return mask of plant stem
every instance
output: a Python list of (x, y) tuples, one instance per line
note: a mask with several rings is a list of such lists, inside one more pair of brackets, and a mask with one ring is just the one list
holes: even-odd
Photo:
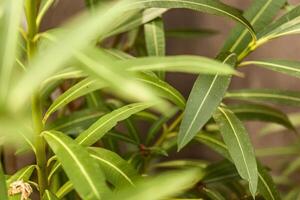
[[(40, 194), (41, 199), (42, 199), (44, 192), (47, 188), (47, 183), (46, 160), (46, 145), (44, 140), (41, 135), (42, 130), (43, 132), (42, 113), (42, 109), (40, 99), (38, 94), (34, 94), (32, 97), (32, 104), (31, 102), (32, 109), (32, 113), (33, 125), (35, 133), (36, 133), (35, 138), (36, 157), (38, 177), (38, 182)], [(38, 28), (36, 23), (36, 19), (39, 5), (41, 0), (26, 0), (25, 6), (25, 10), (27, 21), (28, 30), (27, 35), (27, 50), (28, 62), (30, 62), (35, 53), (36, 49), (36, 42), (34, 39), (38, 32)]]

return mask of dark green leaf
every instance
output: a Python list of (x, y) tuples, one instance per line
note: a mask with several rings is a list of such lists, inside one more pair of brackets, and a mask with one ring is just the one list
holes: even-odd
[(220, 127), (221, 134), (228, 148), (231, 157), (241, 177), (249, 182), (249, 187), (252, 195), (255, 196), (256, 190), (257, 190), (258, 174), (256, 160), (254, 152), (250, 139), (246, 130), (241, 121), (229, 110), (227, 108), (219, 107), (217, 112), (214, 117), (217, 123)]

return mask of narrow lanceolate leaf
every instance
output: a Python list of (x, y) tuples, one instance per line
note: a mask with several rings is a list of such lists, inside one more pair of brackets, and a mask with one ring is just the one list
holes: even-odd
[(168, 8), (183, 8), (212, 14), (217, 15), (228, 17), (238, 22), (244, 26), (249, 32), (252, 36), (253, 40), (257, 39), (256, 38), (255, 33), (252, 27), (248, 21), (243, 17), (240, 11), (217, 0), (209, 0), (211, 1), (203, 0), (146, 0), (148, 1), (142, 0), (138, 0), (136, 4), (140, 4), (145, 7)]
[(57, 196), (50, 191), (48, 190), (46, 190), (43, 197), (43, 200), (59, 200)]
[(186, 101), (185, 99), (179, 91), (166, 82), (160, 79), (156, 76), (146, 73), (142, 73), (137, 76), (137, 80), (142, 82), (144, 83), (152, 89), (157, 92), (157, 94), (164, 98), (165, 98), (170, 101), (176, 105), (181, 109), (184, 109)]
[(282, 16), (273, 23), (268, 26), (262, 31), (258, 34), (260, 41), (267, 40), (278, 37), (286, 35), (294, 34), (299, 33), (300, 29), (300, 23), (299, 19), (300, 11), (300, 7), (299, 5), (294, 8)]
[(198, 170), (188, 170), (186, 171), (172, 172), (166, 173), (157, 177), (145, 179), (137, 183), (135, 187), (129, 187), (112, 194), (113, 195), (107, 195), (105, 199), (114, 200), (142, 200), (140, 199), (147, 200), (153, 200), (168, 199), (177, 195), (190, 188), (203, 177), (203, 172)]
[[(250, 23), (253, 27), (256, 32), (258, 32), (262, 30), (267, 25), (271, 22), (273, 18), (284, 4), (287, 0), (255, 0), (251, 6), (245, 11), (243, 15)], [(238, 55), (248, 46), (251, 41), (251, 39), (250, 35), (244, 26), (238, 25), (231, 31), (231, 33), (222, 50), (223, 51), (228, 51), (237, 53)]]
[(8, 200), (7, 188), (4, 174), (2, 166), (2, 163), (0, 163), (0, 196), (1, 200)]
[(76, 142), (64, 134), (60, 132), (54, 131), (44, 131), (43, 135), (49, 145), (56, 155), (63, 168), (74, 187), (81, 197), (88, 200), (101, 199), (103, 194), (109, 191), (108, 187), (106, 185), (104, 175), (93, 158), (91, 158), (87, 150)]
[(27, 166), (23, 168), (18, 171), (7, 180), (7, 185), (9, 185), (15, 181), (21, 180), (26, 181), (28, 181), (30, 178), (33, 172), (36, 167), (35, 165), (29, 165), (31, 166)]
[(300, 92), (294, 91), (279, 90), (271, 89), (244, 89), (246, 90), (241, 90), (231, 91), (226, 94), (226, 98), (242, 100), (249, 101), (260, 102), (273, 103), (286, 105), (295, 106), (300, 106)]
[[(158, 18), (154, 20), (146, 24), (145, 24), (144, 28), (146, 45), (147, 51), (149, 56), (164, 56), (165, 54), (165, 50), (166, 46), (165, 41), (165, 37), (164, 26), (162, 18)], [(158, 75), (163, 81), (164, 77), (164, 73), (165, 72), (161, 71), (159, 73), (158, 71)]]
[(295, 128), (292, 123), (289, 119), (287, 115), (283, 112), (275, 108), (268, 106), (260, 104), (252, 104), (246, 103), (248, 104), (236, 104), (228, 107), (240, 120), (245, 121), (243, 120), (248, 121), (248, 120), (253, 121), (260, 121), (271, 122), (282, 125), (283, 126), (289, 129), (294, 130), (295, 130)]
[(92, 145), (93, 144), (100, 139), (110, 130), (117, 125), (118, 122), (128, 118), (129, 117), (134, 114), (141, 111), (153, 106), (153, 103), (135, 103), (120, 108), (113, 111), (112, 112), (105, 115), (98, 120), (91, 126), (77, 137), (76, 140), (79, 144), (86, 146)]
[(91, 148), (90, 153), (91, 157), (95, 159), (100, 166), (106, 177), (106, 180), (110, 182), (112, 184), (117, 188), (119, 189), (124, 186), (133, 186), (136, 184), (134, 183), (139, 177), (139, 176), (136, 170), (126, 161), (120, 157), (120, 156), (113, 152), (102, 148)]
[[(215, 75), (213, 76), (209, 75), (204, 76), (199, 76), (194, 84), (193, 88), (191, 92), (185, 109), (183, 118), (178, 135), (178, 139), (177, 141), (178, 145), (178, 149), (182, 148), (192, 139), (211, 117), (213, 113), (222, 100), (223, 97), (230, 83), (231, 77), (227, 76), (223, 76)], [(224, 63), (227, 63), (233, 67), (236, 62), (236, 58), (235, 54), (231, 54), (223, 57)]]
[[(280, 195), (272, 178), (264, 168), (259, 161), (257, 161), (258, 179), (258, 193), (262, 195), (265, 199), (276, 200), (281, 200)], [(228, 147), (221, 141), (211, 136), (211, 134), (201, 133), (194, 139), (206, 145), (221, 155), (225, 158), (233, 162), (232, 158), (230, 156), (228, 151)]]
[(220, 127), (221, 134), (228, 148), (231, 157), (241, 177), (249, 182), (249, 187), (252, 195), (255, 196), (257, 188), (258, 176), (256, 160), (253, 148), (250, 139), (246, 130), (241, 121), (229, 110), (227, 108), (219, 107), (217, 112), (214, 117), (214, 118)]
[(225, 199), (218, 191), (211, 189), (207, 188), (203, 188), (204, 193), (211, 199), (214, 200), (225, 200)]
[(88, 78), (81, 81), (73, 86), (57, 98), (51, 105), (47, 111), (44, 116), (43, 121), (45, 123), (50, 115), (56, 111), (69, 103), (74, 100), (91, 92), (102, 88), (106, 86), (106, 84), (96, 79), (95, 79)]
[(88, 109), (80, 111), (74, 112), (72, 114), (58, 118), (49, 124), (46, 124), (46, 130), (55, 130), (63, 132), (70, 135), (77, 135), (88, 128), (90, 126), (101, 117), (104, 113), (96, 109)]
[(255, 65), (271, 70), (282, 73), (299, 78), (300, 78), (300, 62), (296, 61), (280, 60), (260, 60), (256, 61), (246, 61), (240, 64), (240, 66)]
[(227, 64), (209, 58), (198, 56), (170, 56), (166, 57), (143, 57), (132, 59), (117, 61), (116, 62), (118, 65), (126, 67), (127, 70), (132, 71), (156, 71), (163, 70), (171, 72), (197, 73), (212, 74), (228, 75), (237, 74), (235, 70)]
[(1, 15), (0, 24), (1, 22), (0, 29), (0, 41), (1, 45), (0, 52), (0, 100), (2, 104), (7, 96), (11, 79), (11, 75), (15, 61), (16, 56), (17, 52), (19, 31), (19, 27), (21, 19), (23, 6), (23, 0), (9, 1), (11, 0), (1, 1)]

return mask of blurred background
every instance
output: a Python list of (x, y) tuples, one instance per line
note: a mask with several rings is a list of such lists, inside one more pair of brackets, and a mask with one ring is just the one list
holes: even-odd
[[(172, 10), (163, 16), (166, 30), (178, 28), (206, 28), (215, 30), (219, 33), (209, 37), (205, 36), (197, 38), (187, 39), (167, 38), (167, 54), (171, 55), (182, 54), (192, 54), (211, 57), (215, 57), (235, 23), (231, 20), (211, 15), (185, 10)], [(298, 79), (290, 77), (277, 73), (258, 68), (254, 66), (250, 66), (242, 70), (245, 74), (245, 78), (234, 78), (231, 85), (231, 89), (248, 88), (259, 88), (263, 87), (272, 88), (296, 90), (300, 90), (300, 83)], [(280, 39), (274, 40), (263, 46), (250, 55), (247, 59), (262, 58), (274, 58), (281, 59), (300, 60), (300, 39), (299, 35), (285, 37)], [(41, 28), (45, 30), (56, 27), (65, 22), (69, 18), (84, 9), (84, 0), (60, 0), (47, 14)], [(278, 146), (290, 143), (295, 137), (290, 133), (285, 133), (268, 136), (262, 138), (258, 136), (257, 131), (265, 124), (261, 123), (252, 122), (246, 124), (251, 136), (254, 144), (256, 148)], [(181, 74), (168, 74), (167, 81), (180, 91), (187, 98), (196, 77), (196, 76)], [(189, 158), (210, 157), (211, 155), (205, 148), (193, 147), (184, 150), (176, 155), (178, 157), (184, 156)], [(250, 4), (252, 0), (223, 0), (223, 2), (234, 6), (241, 9), (247, 8)], [(9, 159), (9, 155), (6, 160), (10, 162), (12, 167), (7, 171), (13, 171), (18, 168), (26, 162), (31, 162), (26, 158), (22, 158), (15, 160)], [(283, 162), (282, 158), (267, 157), (263, 159), (267, 164), (271, 164), (276, 169), (274, 163), (279, 162)], [(297, 111), (283, 106), (282, 109), (292, 112)], [(290, 0), (289, 3), (300, 3), (300, 0)]]

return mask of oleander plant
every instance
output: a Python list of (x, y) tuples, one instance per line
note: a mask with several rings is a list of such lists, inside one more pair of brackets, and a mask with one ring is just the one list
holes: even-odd
[[(1, 147), (0, 200), (24, 200), (31, 199), (54, 200), (161, 200), (231, 199), (300, 200), (299, 174), (300, 168), (300, 146), (297, 131), (300, 121), (300, 113), (288, 113), (283, 105), (295, 108), (300, 107), (300, 92), (267, 88), (234, 90), (228, 89), (233, 77), (243, 79), (248, 73), (242, 73), (241, 68), (257, 66), (293, 77), (300, 78), (300, 62), (285, 60), (262, 58), (258, 60), (249, 60), (248, 55), (270, 41), (293, 34), (300, 34), (300, 5), (295, 5), (285, 0), (252, 0), (248, 9), (240, 10), (217, 0), (86, 0), (86, 9), (60, 26), (43, 31), (40, 27), (48, 10), (58, 5), (56, 0), (0, 0), (0, 119)], [(215, 58), (192, 55), (166, 55), (166, 37), (181, 38), (209, 36), (219, 30), (208, 30), (204, 28), (165, 30), (162, 16), (171, 9), (186, 9), (224, 17), (236, 23), (218, 54)], [(267, 124), (259, 131), (260, 136), (277, 137), (277, 133), (282, 131), (294, 138), (288, 145), (255, 148), (244, 123), (249, 121), (260, 121)], [(197, 74), (198, 76), (187, 99), (165, 79), (167, 73)], [(7, 149), (12, 149), (17, 157), (29, 156), (33, 158), (29, 165), (20, 168), (13, 174), (7, 174), (8, 163), (3, 158)], [(190, 159), (186, 153), (178, 157), (178, 152), (198, 149), (199, 159)], [(275, 164), (265, 165), (263, 157), (272, 155)], [(204, 147), (214, 159), (200, 155)], [(282, 156), (289, 157), (282, 162)]]

